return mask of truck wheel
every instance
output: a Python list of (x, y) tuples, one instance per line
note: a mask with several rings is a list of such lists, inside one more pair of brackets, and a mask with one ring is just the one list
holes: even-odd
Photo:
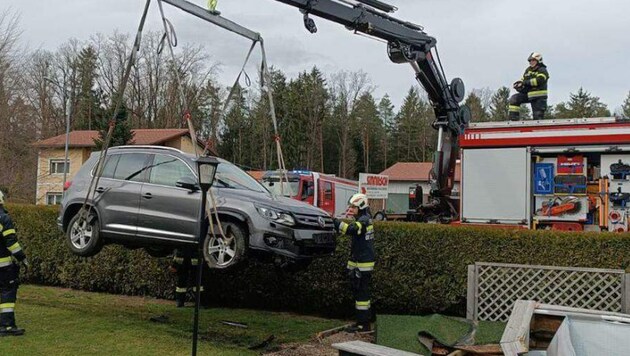
[(205, 260), (210, 268), (219, 269), (225, 269), (234, 266), (243, 258), (245, 251), (245, 240), (247, 235), (242, 227), (232, 222), (223, 222), (222, 225), (224, 232), (225, 238), (219, 234), (213, 236), (210, 232), (204, 242), (203, 251)]
[(378, 212), (374, 215), (373, 219), (376, 221), (386, 221), (387, 219), (386, 215), (382, 212)]
[(89, 213), (86, 219), (81, 218), (81, 214), (77, 213), (70, 221), (66, 233), (66, 243), (72, 252), (74, 254), (83, 257), (90, 257), (99, 253), (103, 246), (102, 239), (100, 235), (100, 228), (98, 220), (94, 213)]

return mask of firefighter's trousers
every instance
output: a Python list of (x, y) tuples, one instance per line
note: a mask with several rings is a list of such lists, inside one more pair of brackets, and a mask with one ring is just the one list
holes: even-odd
[(355, 302), (356, 318), (358, 324), (365, 324), (371, 322), (371, 285), (372, 271), (361, 271), (357, 268), (353, 268), (348, 270), (350, 281)]
[(509, 114), (510, 120), (519, 120), (520, 108), (521, 104), (527, 103), (531, 103), (532, 111), (532, 115), (534, 120), (540, 120), (544, 119), (544, 115), (547, 108), (547, 98), (528, 98), (528, 95), (525, 93), (516, 93), (510, 97), (509, 102)]
[(4, 267), (0, 267), (0, 328), (12, 327), (16, 327), (14, 310), (16, 302), (19, 282), (19, 266), (13, 264)]

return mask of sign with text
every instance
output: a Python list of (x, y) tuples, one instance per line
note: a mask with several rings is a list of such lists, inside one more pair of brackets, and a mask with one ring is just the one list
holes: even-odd
[(382, 175), (370, 174), (364, 173), (360, 173), (359, 180), (359, 190), (364, 194), (366, 194), (369, 199), (388, 199), (388, 186), (389, 180), (388, 176)]

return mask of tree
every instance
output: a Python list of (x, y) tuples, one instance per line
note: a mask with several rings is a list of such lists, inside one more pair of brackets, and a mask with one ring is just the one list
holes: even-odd
[(489, 121), (505, 121), (509, 120), (508, 108), (509, 104), (510, 90), (508, 87), (503, 86), (498, 89), (492, 96), (490, 101), (489, 114)]
[(571, 93), (570, 98), (568, 102), (562, 102), (556, 105), (555, 110), (555, 114), (556, 118), (577, 118), (600, 117), (610, 116), (611, 114), (606, 105), (600, 101), (599, 97), (592, 96), (589, 92), (580, 87), (577, 93)]
[(387, 94), (379, 101), (378, 108), (378, 115), (381, 120), (381, 124), (384, 128), (385, 132), (383, 138), (382, 136), (381, 148), (383, 167), (386, 168), (389, 166), (388, 155), (390, 148), (390, 143), (392, 139), (393, 132), (395, 131), (395, 119), (394, 106), (391, 101), (389, 96)]
[(624, 118), (630, 118), (630, 92), (629, 92), (621, 108), (621, 114), (622, 114)]
[(471, 111), (472, 121), (475, 122), (482, 122), (489, 121), (489, 117), (482, 103), (481, 98), (477, 95), (474, 89), (468, 96), (465, 102), (465, 104), (469, 107)]
[(105, 116), (98, 121), (99, 129), (99, 134), (98, 138), (93, 140), (96, 146), (94, 150), (99, 151), (103, 149), (109, 128), (109, 120), (113, 118), (115, 120), (115, 124), (109, 146), (110, 147), (132, 144), (134, 135), (127, 120), (129, 116), (126, 106), (123, 104), (114, 117), (114, 113), (116, 100), (112, 100), (110, 109), (105, 112)]
[(86, 46), (79, 54), (77, 60), (78, 81), (79, 85), (78, 92), (75, 102), (77, 102), (74, 114), (75, 120), (74, 129), (91, 130), (95, 123), (95, 118), (103, 115), (100, 114), (101, 108), (101, 103), (99, 99), (100, 95), (99, 91), (95, 87), (97, 79), (97, 54), (95, 49), (91, 46)]

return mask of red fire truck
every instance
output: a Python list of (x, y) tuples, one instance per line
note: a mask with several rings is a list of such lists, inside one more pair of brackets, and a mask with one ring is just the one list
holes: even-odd
[(349, 200), (352, 195), (358, 192), (358, 183), (359, 182), (317, 172), (303, 171), (292, 171), (287, 173), (287, 177), (282, 178), (283, 181), (282, 190), (280, 188), (280, 173), (277, 171), (267, 171), (262, 178), (262, 183), (275, 193), (296, 199), (318, 207), (335, 217), (347, 217), (347, 205)]
[(457, 223), (508, 226), (517, 226), (523, 228), (580, 231), (627, 231), (630, 218), (630, 121), (616, 118), (575, 119), (482, 123), (471, 124), (460, 137), (462, 168), (462, 182), (459, 219)]

